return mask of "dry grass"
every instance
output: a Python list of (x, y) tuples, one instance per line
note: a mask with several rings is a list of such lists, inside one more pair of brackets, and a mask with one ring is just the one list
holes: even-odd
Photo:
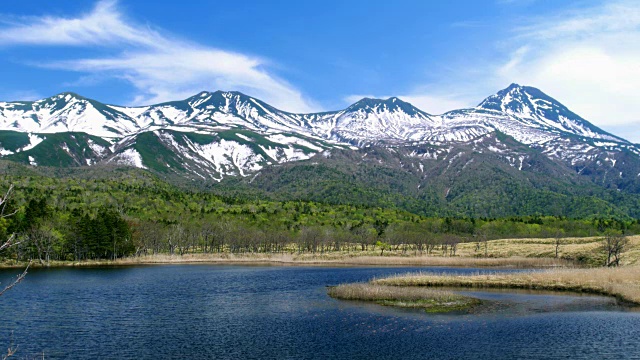
[(560, 267), (569, 266), (573, 263), (561, 259), (545, 258), (528, 258), (520, 257), (498, 258), (453, 257), (424, 256), (406, 257), (379, 257), (363, 256), (359, 257), (345, 258), (333, 261), (329, 260), (326, 262), (333, 262), (351, 265), (392, 265), (415, 266), (441, 266), (464, 267), (515, 267), (519, 268)]
[[(117, 266), (155, 264), (199, 263), (244, 264), (309, 265), (325, 266), (338, 265), (369, 266), (443, 266), (466, 267), (508, 267), (527, 268), (558, 267), (569, 266), (573, 263), (561, 259), (545, 258), (525, 258), (521, 257), (497, 258), (451, 257), (427, 256), (371, 256), (354, 253), (303, 254), (298, 255), (286, 254), (224, 254), (194, 254), (176, 255), (160, 254), (136, 257), (131, 257), (114, 260), (57, 261), (53, 261), (48, 264), (34, 262), (33, 267), (49, 266), (53, 267), (110, 266)], [(4, 262), (0, 267), (20, 267), (25, 264), (13, 262)]]
[(427, 310), (436, 312), (447, 311), (460, 310), (479, 303), (478, 300), (456, 294), (450, 291), (437, 290), (431, 289), (412, 287), (400, 287), (376, 285), (365, 283), (358, 283), (354, 284), (346, 284), (328, 288), (328, 293), (331, 297), (346, 300), (372, 301), (382, 305), (415, 308), (423, 308)]
[[(540, 258), (543, 257), (553, 258), (555, 255), (555, 239), (551, 238), (527, 238), (525, 239), (504, 239), (488, 241), (487, 252), (489, 257), (499, 258), (512, 257)], [(590, 265), (599, 265), (604, 263), (603, 253), (601, 249), (603, 237), (585, 237), (583, 238), (563, 238), (559, 253), (560, 258), (571, 260), (579, 260), (585, 262)], [(622, 257), (622, 265), (629, 265), (640, 264), (640, 235), (628, 236), (629, 243)], [(457, 255), (464, 257), (471, 257), (484, 254), (484, 244), (480, 244), (480, 250), (476, 249), (476, 242), (471, 243), (462, 243), (458, 245)]]
[(607, 295), (613, 296), (621, 300), (640, 305), (640, 265), (615, 268), (569, 269), (559, 269), (535, 272), (505, 274), (473, 275), (468, 276), (417, 274), (391, 277), (372, 281), (372, 284), (390, 286), (436, 286), (459, 287), (492, 288), (509, 288), (580, 292)]

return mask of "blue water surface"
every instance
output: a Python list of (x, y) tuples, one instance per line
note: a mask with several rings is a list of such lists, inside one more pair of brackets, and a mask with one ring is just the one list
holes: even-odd
[[(145, 359), (169, 358), (174, 359), (459, 359), (569, 359), (640, 358), (640, 314), (605, 297), (495, 291), (463, 291), (468, 294), (490, 301), (494, 306), (469, 314), (428, 314), (418, 310), (395, 309), (368, 303), (333, 300), (326, 295), (326, 286), (361, 281), (394, 274), (419, 271), (458, 273), (490, 272), (495, 270), (444, 268), (303, 267), (194, 265), (164, 265), (110, 268), (41, 269), (31, 271), (26, 280), (0, 298), (0, 349), (6, 348), (12, 332), (22, 358), (44, 353), (47, 359), (69, 358), (76, 359), (118, 358)], [(4, 284), (16, 271), (2, 270), (0, 280)]]

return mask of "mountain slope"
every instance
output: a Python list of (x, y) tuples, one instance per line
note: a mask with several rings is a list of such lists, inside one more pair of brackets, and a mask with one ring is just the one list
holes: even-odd
[(536, 88), (511, 84), (510, 86), (487, 98), (478, 105), (476, 109), (481, 110), (497, 111), (519, 120), (525, 125), (549, 131), (558, 131), (590, 138), (627, 143), (624, 139), (612, 135), (593, 125), (571, 111), (559, 102)]
[(375, 144), (389, 144), (400, 143), (411, 137), (413, 133), (420, 129), (436, 126), (433, 116), (422, 111), (412, 105), (397, 98), (393, 97), (385, 100), (379, 99), (365, 98), (353, 104), (343, 111), (315, 114), (298, 115), (295, 117), (301, 119), (313, 135), (348, 143), (358, 146), (363, 146)]
[(91, 99), (85, 98), (73, 93), (62, 93), (55, 96), (34, 102), (0, 102), (0, 129), (35, 133), (83, 132), (96, 136), (108, 138), (119, 137), (139, 131), (141, 127), (131, 117), (120, 111)]
[[(349, 150), (333, 151), (330, 156), (318, 155), (308, 160), (288, 163), (277, 167), (267, 167), (251, 178), (227, 178), (219, 184), (209, 187), (212, 191), (227, 195), (290, 200), (298, 199), (339, 204), (356, 204), (374, 207), (397, 207), (420, 215), (437, 216), (501, 217), (516, 215), (558, 215), (574, 217), (607, 216), (640, 216), (637, 206), (640, 202), (640, 196), (628, 194), (624, 196), (603, 188), (556, 162), (503, 134), (494, 133), (484, 137), (480, 142), (472, 142), (444, 148), (430, 145), (399, 147), (370, 147), (354, 151)], [(492, 152), (488, 148), (515, 149), (516, 152)]]

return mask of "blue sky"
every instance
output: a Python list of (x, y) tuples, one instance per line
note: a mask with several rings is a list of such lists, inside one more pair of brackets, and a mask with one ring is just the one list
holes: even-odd
[(480, 100), (513, 82), (538, 87), (596, 125), (634, 141), (640, 142), (640, 49), (640, 4), (636, 1), (571, 1), (509, 0), (471, 1), (239, 1), (104, 1), (8, 1), (0, 12), (0, 65), (3, 70), (0, 100), (38, 99), (68, 90), (108, 103), (138, 105), (185, 98), (202, 90), (239, 90), (288, 111), (305, 112), (339, 109), (364, 96), (398, 96), (433, 114), (457, 108), (475, 106)]

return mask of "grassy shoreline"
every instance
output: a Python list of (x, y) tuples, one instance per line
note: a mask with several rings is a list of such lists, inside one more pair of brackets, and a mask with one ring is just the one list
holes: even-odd
[[(500, 267), (533, 268), (566, 267), (574, 264), (563, 259), (513, 257), (497, 258), (453, 257), (427, 256), (380, 256), (345, 254), (293, 254), (243, 254), (239, 255), (229, 254), (195, 254), (175, 255), (159, 254), (110, 260), (60, 261), (51, 261), (50, 263), (35, 261), (31, 264), (31, 268), (44, 267), (75, 267), (108, 266), (152, 265), (173, 264), (254, 264), (293, 265), (326, 266), (339, 265), (350, 266), (442, 266), (463, 267)], [(0, 262), (0, 268), (18, 268), (26, 266), (25, 262)]]
[(410, 287), (448, 287), (522, 289), (560, 291), (580, 293), (587, 293), (610, 296), (631, 304), (640, 305), (640, 265), (615, 268), (565, 269), (558, 269), (535, 272), (515, 273), (510, 274), (456, 275), (413, 274), (395, 276), (371, 281), (372, 285), (395, 286), (399, 288)]
[(328, 288), (328, 295), (334, 298), (344, 300), (352, 300), (374, 302), (380, 305), (407, 308), (416, 308), (423, 309), (427, 312), (436, 313), (467, 310), (481, 303), (480, 300), (473, 298), (456, 294), (450, 291), (411, 287), (405, 287), (401, 288), (390, 286), (375, 285), (368, 283), (358, 283), (354, 284), (344, 284)]

